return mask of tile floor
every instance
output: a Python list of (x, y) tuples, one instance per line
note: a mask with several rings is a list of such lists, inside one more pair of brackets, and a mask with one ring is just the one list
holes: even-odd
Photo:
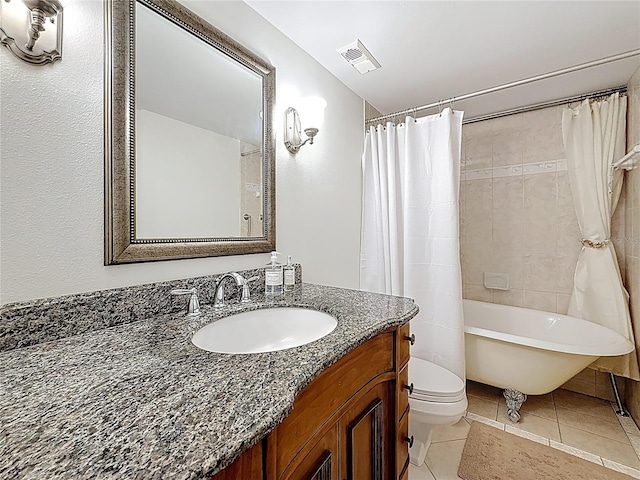
[(469, 405), (467, 415), (455, 425), (434, 429), (432, 443), (428, 452), (425, 464), (419, 467), (410, 464), (409, 480), (458, 480), (457, 471), (468, 432), (473, 421), (479, 421), (597, 463), (625, 473), (640, 480), (640, 431), (632, 419), (616, 416), (613, 405), (606, 401), (560, 389), (546, 395), (529, 397), (520, 410), (521, 418), (518, 424), (512, 424), (506, 414), (506, 405), (500, 389), (474, 382), (467, 381), (467, 393)]

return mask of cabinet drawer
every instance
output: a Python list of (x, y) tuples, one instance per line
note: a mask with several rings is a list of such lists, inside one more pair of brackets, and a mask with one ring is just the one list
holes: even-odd
[(409, 389), (404, 386), (409, 385), (408, 376), (408, 364), (403, 367), (398, 376), (397, 384), (396, 388), (397, 396), (396, 400), (397, 410), (396, 417), (398, 422), (402, 421), (403, 415), (408, 414), (409, 402)]
[(408, 425), (409, 415), (405, 415), (397, 430), (396, 443), (396, 478), (400, 478), (406, 465), (409, 460), (409, 445), (407, 440), (409, 436), (409, 432)]
[(396, 345), (396, 364), (398, 369), (402, 368), (402, 366), (408, 362), (410, 357), (411, 336), (410, 329), (410, 323), (408, 323), (403, 326), (397, 330)]
[(335, 364), (324, 371), (309, 385), (302, 390), (296, 398), (292, 412), (276, 429), (271, 437), (275, 441), (275, 445), (270, 445), (269, 449), (275, 451), (275, 479), (279, 477), (296, 455), (305, 445), (341, 408), (348, 400), (373, 379), (384, 373), (393, 373), (394, 368), (393, 351), (394, 334), (391, 332), (378, 335), (345, 356)]

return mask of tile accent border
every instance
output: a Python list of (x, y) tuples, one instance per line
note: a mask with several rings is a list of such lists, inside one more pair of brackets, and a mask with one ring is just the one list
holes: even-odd
[(461, 172), (461, 180), (465, 181), (491, 178), (495, 178), (546, 173), (551, 173), (568, 170), (566, 160), (561, 159), (559, 160), (503, 166), (497, 166), (492, 168), (474, 169), (467, 170), (463, 165)]
[[(495, 421), (467, 411), (464, 417), (472, 421), (477, 421), (493, 427), (516, 435), (551, 447), (557, 449), (574, 456), (587, 460), (605, 467), (628, 475), (636, 479), (640, 480), (640, 470), (612, 461), (596, 455), (561, 443), (554, 440), (545, 438), (503, 423)], [(640, 446), (640, 430), (635, 424), (631, 417), (618, 417), (623, 428), (627, 434), (632, 445), (638, 455), (640, 452), (636, 446)], [(612, 408), (615, 410), (615, 405), (610, 403)]]
[(505, 429), (504, 427), (505, 432), (513, 434), (523, 438), (525, 438), (538, 443), (549, 446), (552, 440), (546, 438), (509, 425), (505, 425)]
[(596, 455), (556, 441), (550, 439), (550, 445), (551, 447), (577, 457), (590, 461), (599, 465), (603, 465), (602, 458)]
[(466, 418), (473, 421), (477, 421), (501, 430), (505, 431), (505, 424), (481, 416), (470, 412), (466, 412), (465, 417)]
[(602, 459), (603, 463), (605, 467), (628, 475), (636, 479), (640, 479), (640, 471), (636, 469), (605, 459)]

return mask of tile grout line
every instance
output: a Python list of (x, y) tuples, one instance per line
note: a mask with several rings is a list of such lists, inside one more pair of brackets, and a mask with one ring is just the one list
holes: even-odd
[[(571, 409), (564, 407), (556, 407), (556, 422), (558, 426), (563, 425), (589, 434), (594, 435), (612, 442), (617, 442), (626, 445), (621, 441), (599, 433), (595, 433), (580, 426), (573, 425), (569, 423), (561, 423), (557, 417), (557, 409), (566, 410), (570, 411)], [(628, 445), (634, 446), (633, 445), (632, 440), (618, 416), (619, 415), (615, 415), (618, 420), (617, 424), (621, 426), (629, 442)], [(636, 454), (640, 461), (640, 429), (637, 434), (638, 436), (638, 448), (633, 447)], [(587, 413), (583, 413), (583, 415), (598, 420), (603, 421), (603, 417)], [(559, 430), (560, 437), (562, 440), (562, 433), (560, 427)], [(532, 415), (536, 415), (535, 413), (527, 412)]]
[[(547, 441), (550, 447), (579, 458), (589, 461), (593, 461), (597, 458), (602, 466), (611, 470), (629, 474), (640, 480), (640, 470), (628, 466), (583, 450), (578, 449), (569, 445), (546, 438), (535, 434), (530, 434)], [(507, 425), (501, 422), (495, 421), (467, 411), (464, 417), (474, 421), (474, 420), (515, 435), (517, 434), (506, 430)], [(552, 445), (551, 442), (565, 446), (567, 449), (558, 448)], [(631, 438), (629, 438), (630, 442), (637, 456), (638, 452)], [(640, 429), (636, 426), (638, 438), (637, 439), (640, 447)], [(533, 440), (522, 435), (518, 435), (525, 439)], [(627, 431), (621, 420), (621, 424), (626, 433)], [(515, 427), (512, 429), (521, 430)], [(523, 430), (523, 432), (530, 433)]]
[(435, 475), (428, 465), (425, 457), (425, 460), (423, 464), (427, 469), (430, 473), (433, 478), (437, 480)]

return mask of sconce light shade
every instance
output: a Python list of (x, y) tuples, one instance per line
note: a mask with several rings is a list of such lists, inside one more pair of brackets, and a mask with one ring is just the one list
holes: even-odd
[(295, 154), (299, 151), (302, 146), (308, 143), (313, 144), (314, 138), (319, 131), (318, 127), (322, 125), (324, 117), (324, 109), (326, 106), (326, 101), (318, 97), (307, 97), (302, 101), (301, 109), (304, 113), (303, 117), (305, 126), (304, 132), (308, 138), (302, 142), (301, 133), (302, 133), (301, 120), (301, 116), (295, 108), (289, 107), (285, 112), (285, 122), (284, 143), (290, 153)]
[(323, 98), (312, 96), (310, 97), (306, 97), (301, 100), (298, 110), (301, 118), (303, 128), (309, 127), (318, 128), (322, 127), (324, 120), (324, 111), (328, 103)]
[(63, 8), (59, 0), (0, 0), (0, 43), (7, 47), (15, 56), (28, 63), (36, 65), (43, 65), (61, 59), (62, 43), (62, 20)]

